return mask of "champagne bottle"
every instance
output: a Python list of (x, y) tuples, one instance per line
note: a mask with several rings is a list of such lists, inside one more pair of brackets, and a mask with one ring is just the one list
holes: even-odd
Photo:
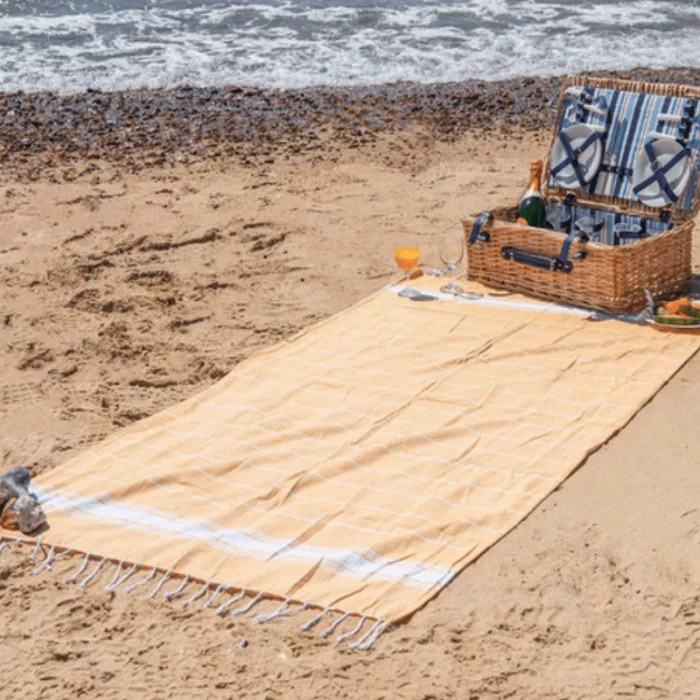
[(523, 195), (520, 201), (518, 209), (517, 217), (526, 220), (529, 226), (543, 228), (546, 222), (545, 204), (541, 190), (541, 180), (543, 164), (541, 160), (532, 160), (530, 170), (530, 183), (528, 188)]

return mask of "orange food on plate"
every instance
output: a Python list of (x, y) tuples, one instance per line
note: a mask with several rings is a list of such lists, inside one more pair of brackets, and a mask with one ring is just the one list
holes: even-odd
[(683, 298), (679, 299), (668, 302), (663, 303), (664, 308), (671, 314), (678, 314), (682, 306), (686, 306), (690, 305), (688, 298)]

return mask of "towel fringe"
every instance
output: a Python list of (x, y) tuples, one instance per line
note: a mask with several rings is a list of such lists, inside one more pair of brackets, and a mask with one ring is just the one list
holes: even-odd
[(244, 598), (246, 594), (246, 589), (242, 589), (238, 594), (234, 596), (228, 601), (220, 605), (216, 610), (216, 614), (222, 616), (230, 607)]
[(185, 589), (188, 584), (190, 580), (190, 576), (185, 576), (177, 588), (169, 592), (164, 593), (165, 598), (170, 601), (178, 595)]
[(340, 635), (336, 638), (336, 643), (338, 644), (351, 638), (360, 632), (366, 620), (366, 616), (362, 616), (357, 625), (353, 630), (344, 634)]
[(50, 565), (53, 561), (55, 557), (55, 549), (56, 549), (55, 545), (51, 545), (51, 546), (47, 555), (43, 562), (34, 570), (33, 575), (38, 575), (46, 567)]
[[(219, 604), (215, 609), (216, 614), (223, 617), (228, 614), (234, 617), (246, 614), (254, 608), (266, 595), (264, 591), (260, 591), (241, 607), (231, 610), (234, 605), (244, 600), (249, 594), (247, 589), (225, 584), (219, 584), (208, 580), (181, 603), (184, 607), (204, 597), (215, 587), (201, 607), (206, 608), (214, 606), (217, 597), (224, 591), (233, 591), (230, 598)], [(29, 560), (34, 562), (42, 551), (46, 558), (32, 571), (35, 576), (46, 570), (52, 571), (52, 566), (57, 560), (77, 553), (70, 548), (58, 551), (58, 545), (51, 545), (46, 551), (41, 536), (35, 541)], [(75, 584), (86, 573), (79, 585), (85, 589), (100, 573), (107, 563), (116, 561), (102, 556), (90, 572), (86, 574), (91, 561), (98, 558), (92, 553), (86, 551), (76, 572), (66, 580)], [(319, 634), (324, 639), (330, 636), (354, 613), (347, 611), (334, 611), (328, 605), (300, 625), (301, 631), (309, 631), (330, 613), (338, 612), (338, 616)], [(273, 612), (256, 616), (257, 623), (265, 623), (278, 618), (295, 614), (316, 606), (304, 601), (294, 601), (288, 596)], [(378, 619), (360, 638), (348, 645), (349, 649), (366, 651), (372, 648), (379, 638), (391, 626), (386, 620)], [(118, 561), (110, 581), (102, 589), (106, 591), (114, 591), (141, 569), (142, 565), (138, 562), (130, 564), (123, 559)], [(171, 590), (163, 593), (165, 599), (170, 601), (184, 593), (189, 584), (195, 582), (189, 575), (184, 575), (177, 586)], [(154, 566), (145, 577), (125, 588), (126, 595), (155, 580), (160, 570)], [(337, 636), (335, 642), (340, 644), (360, 634), (368, 617), (364, 614), (353, 629)], [(173, 575), (173, 569), (161, 570), (162, 575), (147, 599), (155, 599)], [(30, 544), (22, 540), (6, 540), (0, 536), (0, 553), (17, 544)]]
[[(33, 575), (37, 575), (46, 570), (52, 571), (52, 563), (69, 555), (74, 551), (70, 548), (64, 550), (64, 551), (57, 553), (57, 545), (51, 545), (45, 559), (33, 570)], [(34, 550), (28, 558), (29, 561), (35, 561), (38, 550), (36, 546)], [(0, 547), (0, 548), (0, 553), (4, 547)], [(11, 544), (20, 542), (16, 541)], [(9, 544), (5, 546), (10, 546)]]
[(122, 570), (124, 562), (122, 559), (118, 564), (115, 574), (111, 581), (103, 587), (103, 590), (108, 591), (112, 590), (118, 580)]
[(87, 568), (91, 555), (88, 553), (86, 553), (82, 563), (78, 570), (70, 578), (69, 576), (68, 582), (76, 582), (78, 578), (82, 575)]
[(157, 567), (153, 567), (151, 571), (147, 576), (147, 577), (136, 583), (126, 588), (126, 594), (130, 594), (134, 590), (139, 587), (148, 583), (153, 580), (156, 576), (157, 571)]
[(47, 560), (45, 563), (45, 567), (47, 571), (52, 571), (52, 565), (54, 562), (67, 557), (73, 554), (73, 548), (68, 548), (62, 552), (55, 554), (52, 560)]
[(349, 645), (349, 649), (355, 649), (365, 651), (369, 650), (376, 642), (381, 635), (388, 627), (388, 623), (382, 620), (377, 620), (374, 626), (359, 640)]
[(189, 604), (197, 600), (205, 595), (211, 584), (211, 581), (206, 581), (203, 585), (201, 589), (193, 594), (190, 598), (184, 601), (182, 605), (185, 607)]
[(305, 623), (299, 626), (302, 631), (308, 631), (314, 627), (315, 625), (319, 623), (321, 619), (325, 616), (330, 609), (331, 608), (327, 607), (320, 612), (315, 616)]
[(229, 614), (232, 616), (238, 616), (246, 613), (250, 611), (263, 597), (264, 593), (261, 591), (245, 606), (241, 608), (234, 610)]
[(131, 567), (124, 575), (115, 582), (109, 584), (108, 587), (105, 587), (105, 590), (110, 591), (114, 591), (132, 576), (138, 569), (140, 565), (137, 561)]
[(350, 612), (344, 612), (341, 616), (334, 621), (328, 628), (320, 633), (321, 638), (326, 638), (334, 632), (337, 627), (341, 624), (350, 616)]
[(286, 598), (282, 604), (273, 612), (269, 614), (265, 614), (256, 616), (257, 623), (261, 623), (270, 621), (285, 614), (285, 612), (288, 608), (289, 602), (289, 598)]
[(34, 549), (30, 555), (28, 559), (30, 562), (34, 562), (40, 550), (43, 552), (42, 541), (42, 535), (36, 540), (36, 544)]
[(213, 603), (220, 592), (224, 589), (228, 587), (226, 584), (219, 584), (210, 597), (201, 607), (204, 609), (210, 607)]
[(162, 588), (171, 575), (172, 569), (169, 569), (164, 573), (159, 582), (151, 593), (149, 594), (148, 599), (152, 599), (156, 597), (156, 596)]
[(96, 565), (95, 569), (79, 584), (81, 588), (85, 588), (97, 575), (100, 571), (107, 560), (106, 557), (103, 557), (100, 562)]
[[(291, 607), (287, 604), (280, 607), (276, 613), (274, 613), (270, 616), (258, 616), (258, 622), (266, 622), (279, 617), (293, 615), (302, 612), (309, 607), (308, 603), (303, 603), (295, 607)], [(267, 618), (261, 620), (260, 617)]]

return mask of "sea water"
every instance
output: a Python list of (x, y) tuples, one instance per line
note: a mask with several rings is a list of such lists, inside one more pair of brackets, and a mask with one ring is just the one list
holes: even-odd
[(63, 92), (169, 86), (238, 84), (279, 87), (370, 84), (400, 81), (439, 82), (478, 78), (487, 80), (527, 75), (553, 75), (589, 70), (700, 65), (700, 2), (693, 0), (358, 0), (0, 0), (0, 91), (48, 89)]

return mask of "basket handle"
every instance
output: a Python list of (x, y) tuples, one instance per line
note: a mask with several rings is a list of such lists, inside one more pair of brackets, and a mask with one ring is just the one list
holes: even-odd
[(501, 254), (504, 259), (537, 268), (546, 270), (557, 271), (568, 273), (573, 269), (573, 264), (568, 260), (563, 261), (556, 257), (551, 257), (527, 252), (513, 247), (505, 246), (501, 248)]
[[(584, 232), (575, 230), (565, 236), (559, 256), (546, 256), (539, 254), (531, 253), (509, 246), (505, 246), (501, 248), (501, 254), (504, 259), (516, 262), (540, 269), (570, 273), (573, 269), (573, 264), (569, 258), (570, 247), (575, 238), (579, 238), (581, 242), (588, 242), (588, 237)], [(581, 260), (586, 257), (586, 251), (581, 251), (572, 256), (574, 259)]]
[(490, 238), (489, 232), (485, 230), (488, 226), (489, 229), (493, 222), (493, 216), (490, 212), (486, 211), (480, 214), (475, 220), (468, 240), (468, 244), (474, 244), (477, 240), (485, 242), (489, 242)]

